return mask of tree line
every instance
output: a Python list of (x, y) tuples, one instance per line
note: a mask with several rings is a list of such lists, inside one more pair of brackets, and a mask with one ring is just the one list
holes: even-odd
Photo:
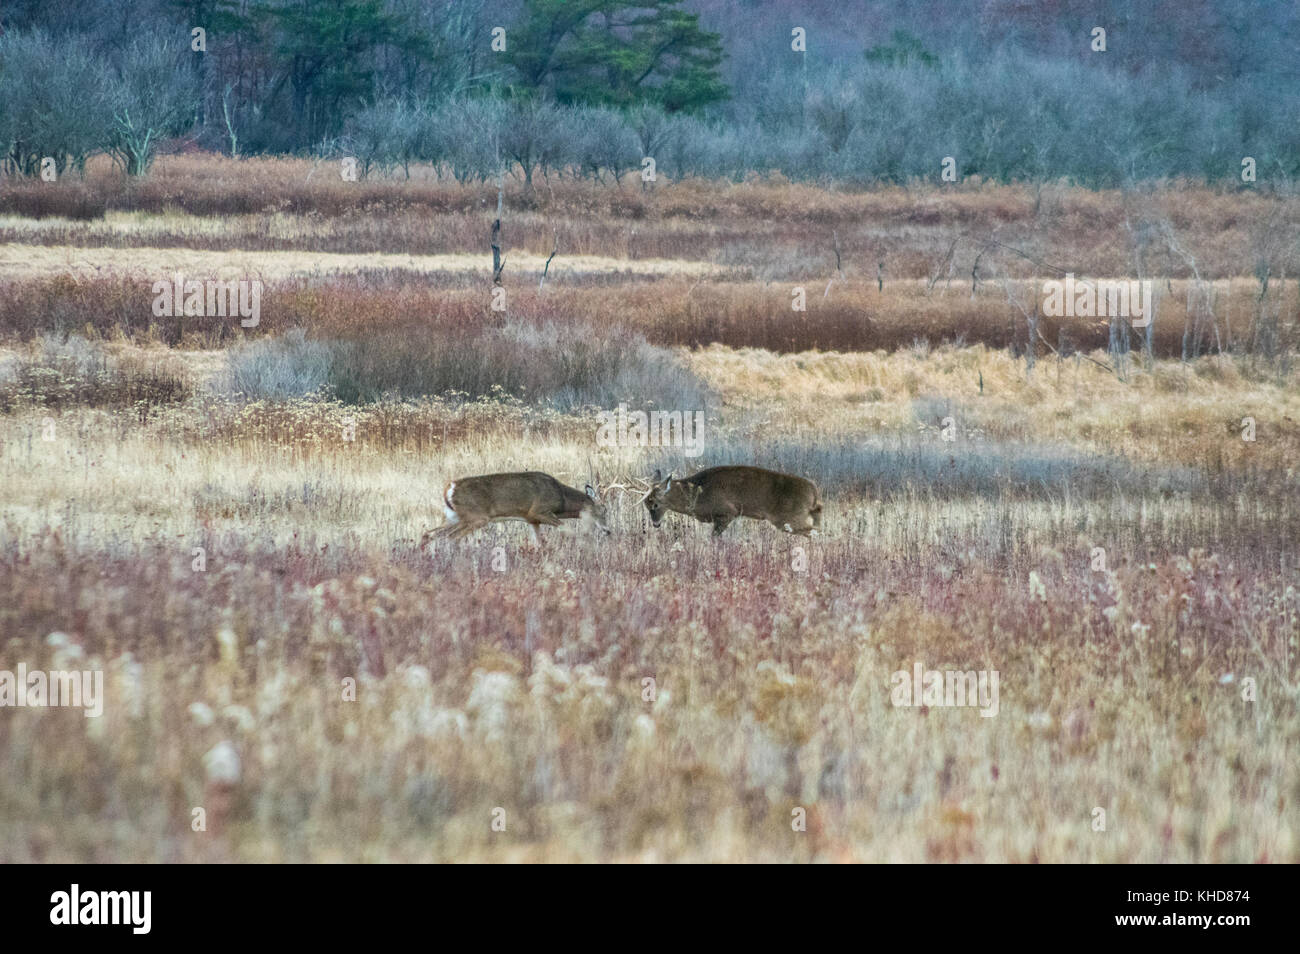
[[(1159, 177), (1236, 181), (1248, 156), (1262, 181), (1287, 181), (1300, 170), (1300, 129), (1287, 119), (1300, 104), (1294, 68), (1275, 49), (1277, 36), (1293, 36), (1293, 18), (1262, 23), (1255, 69), (1248, 53), (1256, 33), (1220, 27), (1222, 49), (1200, 61), (1165, 60), (1150, 68), (1088, 48), (1088, 20), (1063, 17), (1030, 30), (1009, 11), (1003, 43), (990, 45), (987, 24), (967, 42), (951, 22), (924, 33), (913, 14), (856, 45), (839, 30), (832, 56), (819, 51), (818, 21), (758, 0), (570, 0), (81, 0), (74, 15), (68, 0), (11, 0), (0, 19), (0, 143), (6, 173), (30, 177), (47, 158), (61, 173), (105, 152), (131, 175), (145, 174), (160, 145), (180, 138), (231, 154), (355, 155), (363, 175), (409, 171), (412, 163), (431, 163), (462, 182), (485, 179), (510, 169), (531, 189), (536, 177), (575, 175), (620, 182), (649, 159), (661, 175), (736, 178), (779, 173), (793, 180), (865, 183), (939, 177), (942, 169), (1002, 181), (1066, 180), (1097, 187)], [(1072, 55), (1042, 47), (1044, 35), (1061, 36)], [(754, 21), (742, 22), (736, 10), (756, 10)], [(792, 17), (810, 23), (799, 38)]]

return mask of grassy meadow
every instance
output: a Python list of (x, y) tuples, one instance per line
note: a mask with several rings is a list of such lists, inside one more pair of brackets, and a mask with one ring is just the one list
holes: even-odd
[[(0, 669), (103, 670), (103, 716), (68, 708), (0, 708), (0, 861), (1300, 862), (1300, 392), (1297, 245), (1275, 239), (1300, 225), (1300, 208), (1284, 197), (1172, 185), (1134, 194), (979, 184), (847, 192), (772, 181), (601, 185), (560, 180), (504, 196), (505, 310), (493, 310), (489, 242), (497, 187), (448, 183), (419, 168), (407, 179), (347, 183), (312, 161), (170, 156), (131, 188), (94, 163), (84, 182), (0, 182)], [(636, 489), (656, 468), (681, 474), (724, 463), (755, 463), (815, 480), (825, 500), (822, 534), (809, 540), (741, 519), (721, 539), (679, 514), (652, 529)], [(456, 543), (433, 539), (448, 479), (508, 470), (545, 470), (570, 485), (596, 484), (610, 509), (611, 536), (499, 523)], [(1042, 279), (1078, 275), (1154, 279), (1160, 294), (1152, 335), (1110, 350), (1105, 320), (1044, 318), (1028, 333)], [(191, 278), (257, 278), (265, 283), (256, 327), (228, 318), (155, 315), (151, 285), (179, 271)], [(598, 444), (599, 413), (619, 406), (704, 413), (703, 450)], [(997, 708), (894, 705), (891, 675), (922, 669), (998, 672)]]

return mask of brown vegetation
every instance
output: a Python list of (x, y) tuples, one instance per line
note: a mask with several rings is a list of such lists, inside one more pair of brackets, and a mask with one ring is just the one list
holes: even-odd
[[(1025, 316), (1042, 297), (1041, 281), (983, 282), (972, 297), (969, 286), (929, 288), (926, 281), (895, 282), (882, 291), (865, 282), (806, 285), (807, 311), (792, 310), (792, 284), (629, 279), (587, 284), (551, 284), (542, 291), (526, 279), (507, 283), (507, 312), (493, 312), (489, 290), (465, 287), (467, 275), (415, 276), (383, 271), (318, 281), (307, 278), (265, 282), (259, 327), (245, 331), (230, 319), (198, 317), (157, 318), (152, 311), (152, 281), (62, 276), (0, 282), (0, 331), (14, 341), (45, 333), (89, 333), (102, 337), (127, 336), (197, 347), (217, 347), (234, 340), (302, 329), (317, 338), (355, 339), (395, 333), (407, 344), (426, 340), (431, 348), (456, 347), (470, 328), (489, 328), (513, 321), (567, 329), (577, 337), (615, 317), (618, 326), (662, 346), (762, 348), (777, 352), (898, 350), (918, 343), (964, 342), (1025, 353), (1030, 347), (1030, 328)], [(1187, 280), (1159, 284), (1151, 349), (1161, 358), (1216, 353), (1256, 354), (1263, 330), (1273, 329), (1271, 352), (1286, 354), (1300, 344), (1300, 324), (1292, 318), (1300, 307), (1295, 281), (1274, 281), (1262, 302), (1258, 282), (1241, 278), (1199, 286)], [(1033, 344), (1037, 357), (1070, 356), (1108, 347), (1106, 319), (1039, 317)], [(1132, 351), (1142, 351), (1146, 333), (1134, 328), (1129, 338)], [(160, 270), (155, 280), (170, 280), (170, 273)]]
[[(485, 219), (490, 190), (429, 181), (340, 183), (305, 161), (248, 162), (172, 157), (133, 193), (93, 167), (85, 183), (3, 185), (0, 206), (37, 213), (78, 190), (122, 211), (83, 221), (0, 219), (0, 357), (0, 668), (102, 669), (108, 697), (99, 719), (70, 708), (0, 712), (0, 861), (592, 860), (1298, 862), (1300, 617), (1296, 288), (1291, 206), (1280, 197), (1172, 188), (1135, 196), (1020, 187), (826, 192), (774, 182), (667, 185), (652, 192), (543, 181), (526, 211), (512, 188), (505, 230), (505, 313), (492, 310)], [(659, 469), (683, 473), (724, 464), (758, 464), (815, 481), (823, 504), (821, 535), (811, 540), (740, 520), (720, 539), (685, 518), (652, 531), (633, 485)], [(442, 518), (441, 488), (463, 475), (528, 470), (602, 488), (612, 536), (550, 528), (539, 548), (515, 525), (420, 545)], [(1047, 270), (1019, 253), (1100, 277), (1154, 276), (1163, 290), (1150, 357), (1111, 349), (1104, 325), (1026, 321)], [(230, 263), (267, 258), (261, 321), (154, 317), (150, 284), (178, 258), (228, 278)], [(602, 446), (595, 411), (618, 405), (707, 412), (701, 457), (674, 446)], [(890, 675), (915, 667), (1000, 673), (999, 709), (893, 705)], [(316, 252), (400, 244), (461, 257), (371, 268), (355, 253), (333, 274), (312, 271)], [(561, 216), (568, 231), (542, 291), (538, 274)], [(672, 259), (650, 275), (616, 267), (651, 254)], [(1125, 209), (1147, 242), (1139, 259), (1125, 237)], [(594, 257), (573, 273), (555, 267), (582, 249)], [(78, 251), (133, 248), (118, 264)], [(793, 285), (805, 285), (808, 311), (791, 311)]]

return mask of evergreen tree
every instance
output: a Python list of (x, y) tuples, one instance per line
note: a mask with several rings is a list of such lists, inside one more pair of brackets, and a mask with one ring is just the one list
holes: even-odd
[(286, 87), (289, 92), (293, 122), (299, 131), (297, 142), (311, 144), (338, 133), (347, 117), (375, 93), (375, 51), (387, 45), (403, 49), (422, 49), (429, 43), (402, 17), (389, 13), (383, 0), (273, 0), (258, 7), (255, 13), (273, 34), (273, 53), (283, 71), (267, 100), (273, 104)]
[(681, 0), (525, 0), (521, 23), (511, 33), (507, 54), (524, 90), (551, 92), (560, 102), (629, 106), (649, 101), (669, 112), (696, 110), (728, 96), (718, 71), (723, 57), (720, 36), (699, 27), (698, 15), (680, 10)]

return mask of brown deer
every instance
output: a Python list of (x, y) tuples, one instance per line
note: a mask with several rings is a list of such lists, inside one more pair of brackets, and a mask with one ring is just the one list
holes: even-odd
[(539, 525), (560, 526), (562, 520), (580, 520), (585, 525), (593, 526), (609, 534), (606, 506), (597, 499), (596, 491), (588, 484), (583, 492), (567, 486), (548, 474), (537, 472), (524, 472), (473, 476), (451, 481), (444, 490), (443, 497), (447, 522), (436, 530), (425, 534), (425, 543), (430, 536), (455, 539), (473, 532), (494, 521), (519, 519), (529, 524), (535, 542), (540, 543)]
[(721, 535), (737, 516), (767, 520), (787, 532), (809, 536), (820, 530), (822, 503), (818, 490), (812, 482), (800, 477), (749, 466), (723, 466), (704, 470), (685, 478), (675, 478), (671, 473), (665, 480), (657, 469), (649, 490), (643, 498), (653, 525), (658, 527), (665, 511), (670, 510), (689, 515), (702, 522), (712, 523), (714, 536)]

